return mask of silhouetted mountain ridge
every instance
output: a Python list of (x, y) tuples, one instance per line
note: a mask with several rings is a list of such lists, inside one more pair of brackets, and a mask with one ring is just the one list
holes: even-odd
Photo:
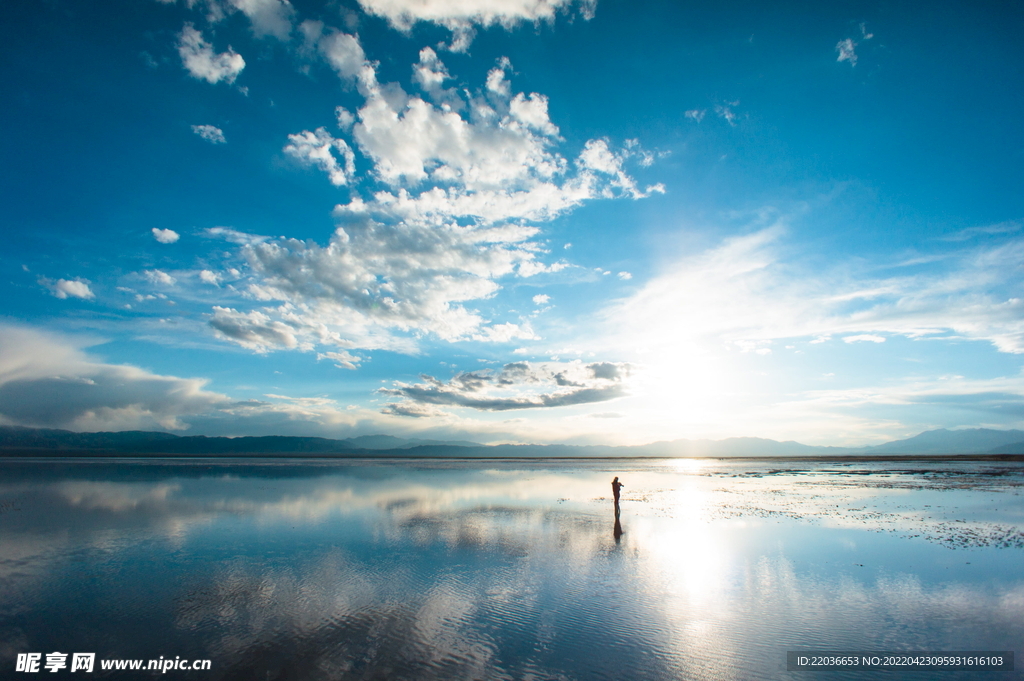
[(469, 441), (447, 441), (398, 437), (380, 434), (343, 439), (294, 436), (254, 436), (232, 437), (184, 436), (160, 432), (133, 431), (80, 433), (64, 430), (0, 426), (0, 455), (96, 455), (268, 456), (485, 457), (781, 457), (915, 455), (1024, 454), (1024, 431), (987, 429), (937, 430), (923, 432), (913, 437), (870, 447), (852, 448), (805, 445), (794, 441), (778, 441), (756, 437), (662, 441), (636, 446), (537, 444), (507, 445), (484, 445)]
[(1024, 430), (1003, 430), (974, 428), (955, 430), (941, 429), (926, 431), (907, 439), (894, 441), (861, 450), (866, 453), (891, 454), (970, 454), (993, 453), (1015, 453), (994, 451), (1009, 445), (1024, 442)]

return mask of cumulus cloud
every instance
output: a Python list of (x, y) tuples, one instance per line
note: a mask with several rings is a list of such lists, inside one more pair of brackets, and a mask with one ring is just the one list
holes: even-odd
[(165, 286), (170, 286), (176, 283), (176, 279), (167, 273), (161, 270), (148, 270), (143, 272), (144, 277), (150, 284)]
[(535, 252), (525, 241), (537, 231), (529, 227), (510, 227), (481, 231), (451, 225), (438, 227), (406, 224), (387, 225), (366, 221), (338, 229), (326, 248), (312, 242), (289, 239), (257, 241), (242, 246), (241, 252), (252, 275), (248, 295), (261, 301), (280, 301), (280, 305), (245, 314), (232, 309), (217, 309), (211, 324), (225, 336), (254, 349), (309, 347), (316, 344), (408, 351), (415, 351), (414, 340), (401, 332), (431, 333), (444, 340), (534, 338), (533, 332), (516, 324), (488, 325), (484, 318), (460, 305), (466, 301), (489, 297), (499, 289), (496, 278), (514, 273), (519, 267), (534, 260)]
[(395, 382), (394, 387), (379, 389), (383, 394), (403, 400), (386, 406), (385, 414), (421, 416), (423, 408), (462, 407), (485, 411), (504, 411), (568, 406), (606, 401), (624, 396), (626, 392), (624, 382), (629, 377), (631, 367), (627, 364), (606, 362), (586, 364), (579, 361), (562, 364), (547, 364), (533, 365), (526, 361), (506, 364), (500, 371), (486, 370), (460, 373), (446, 383), (429, 375), (420, 376), (424, 382), (415, 384)]
[(248, 17), (252, 24), (253, 33), (260, 37), (272, 36), (282, 40), (288, 39), (292, 29), (292, 22), (295, 12), (293, 6), (286, 0), (228, 0), (229, 6), (240, 11)]
[(45, 278), (39, 278), (38, 283), (48, 289), (52, 295), (60, 299), (66, 299), (70, 297), (84, 299), (92, 299), (96, 297), (89, 286), (89, 281), (78, 278), (71, 280), (60, 279), (55, 281)]
[[(394, 85), (385, 87), (368, 78), (364, 80), (366, 99), (352, 133), (360, 152), (371, 160), (375, 177), (393, 189), (376, 192), (368, 202), (359, 197), (335, 210), (342, 219), (360, 219), (367, 215), (380, 219), (439, 224), (454, 220), (490, 223), (514, 220), (548, 221), (590, 199), (624, 197), (638, 199), (663, 190), (661, 185), (640, 190), (624, 168), (632, 159), (645, 160), (645, 152), (632, 144), (616, 150), (606, 138), (589, 140), (573, 164), (553, 149), (559, 142), (558, 129), (549, 118), (547, 98), (537, 93), (513, 93), (504, 73), (510, 66), (506, 59), (489, 73), (485, 94), (465, 98), (457, 108), (450, 101), (437, 104), (406, 94)], [(438, 74), (444, 67), (435, 56), (427, 58), (432, 73)], [(425, 75), (420, 79), (436, 86), (439, 81)]]
[(181, 428), (180, 416), (204, 412), (228, 402), (225, 396), (204, 390), (205, 380), (157, 375), (132, 366), (107, 364), (90, 359), (75, 343), (67, 339), (24, 327), (4, 325), (0, 331), (0, 420), (10, 425), (88, 429), (145, 427)]
[(215, 126), (206, 124), (200, 125), (192, 125), (191, 128), (194, 133), (203, 139), (214, 144), (222, 144), (227, 142), (222, 130)]
[(532, 301), (537, 305), (541, 305), (546, 304), (550, 301), (550, 296), (546, 294), (539, 294), (532, 297)]
[(508, 29), (525, 22), (553, 21), (557, 12), (567, 12), (577, 3), (580, 14), (585, 20), (593, 17), (597, 0), (582, 0), (578, 3), (571, 0), (359, 0), (361, 7), (367, 12), (387, 19), (391, 26), (402, 31), (408, 31), (417, 22), (428, 22), (443, 26), (453, 32), (453, 39), (448, 48), (453, 51), (466, 51), (473, 37), (475, 26), (488, 27), (494, 25), (500, 25)]
[[(347, 185), (355, 173), (355, 160), (354, 153), (343, 139), (335, 139), (321, 126), (314, 132), (304, 131), (298, 134), (290, 134), (288, 138), (290, 143), (284, 147), (284, 152), (307, 165), (314, 165), (327, 174), (332, 184), (339, 186)], [(335, 151), (341, 156), (341, 163), (335, 155)]]
[(209, 270), (204, 269), (199, 272), (199, 277), (202, 282), (210, 285), (219, 286), (220, 278), (217, 274)]
[[(338, 111), (339, 128), (351, 127), (352, 147), (323, 128), (290, 135), (285, 153), (326, 173), (333, 185), (354, 185), (356, 150), (372, 163), (372, 173), (385, 187), (366, 199), (353, 190), (351, 199), (333, 211), (339, 225), (327, 245), (292, 239), (271, 239), (217, 227), (208, 233), (238, 243), (248, 276), (244, 294), (264, 305), (256, 309), (216, 308), (209, 321), (219, 336), (262, 353), (276, 348), (381, 349), (415, 352), (418, 337), (427, 334), (447, 341), (470, 340), (497, 342), (537, 338), (529, 325), (519, 320), (490, 320), (466, 304), (496, 295), (502, 277), (529, 277), (566, 268), (566, 262), (544, 263), (545, 249), (533, 239), (540, 230), (529, 221), (548, 220), (589, 199), (622, 197), (641, 199), (660, 187), (640, 190), (625, 168), (632, 161), (645, 162), (646, 154), (634, 140), (617, 150), (607, 139), (589, 140), (573, 164), (555, 151), (559, 130), (549, 119), (547, 99), (538, 93), (514, 93), (505, 75), (511, 65), (504, 59), (490, 72), (484, 92), (459, 94), (441, 87), (451, 76), (432, 50), (422, 50), (413, 78), (438, 101), (408, 94), (395, 84), (381, 85), (355, 38), (307, 21), (301, 26), (309, 48), (340, 55), (332, 65), (343, 76), (354, 77), (366, 103), (354, 113)], [(450, 97), (463, 97), (458, 107)]]
[(244, 313), (228, 308), (214, 306), (209, 324), (220, 337), (229, 340), (262, 354), (273, 348), (296, 348), (299, 344), (296, 338), (295, 329), (258, 311)]
[(181, 236), (176, 231), (169, 229), (152, 228), (151, 231), (156, 241), (163, 244), (169, 244), (177, 242)]
[(186, 23), (179, 37), (178, 50), (184, 66), (194, 78), (201, 79), (213, 84), (223, 81), (232, 84), (245, 66), (244, 58), (230, 48), (225, 53), (214, 53), (212, 45), (204, 40), (202, 34), (191, 25)]
[(345, 108), (339, 105), (335, 110), (336, 119), (339, 129), (346, 131), (350, 130), (355, 122), (355, 118), (353, 114)]
[(306, 52), (319, 54), (344, 81), (371, 84), (375, 82), (374, 66), (367, 61), (364, 51), (356, 36), (327, 27), (320, 21), (307, 20), (300, 25), (299, 29), (304, 38)]
[(835, 49), (838, 53), (837, 62), (848, 61), (853, 66), (855, 66), (857, 62), (857, 56), (855, 50), (857, 44), (851, 37), (838, 42)]
[(426, 47), (420, 51), (420, 61), (413, 66), (413, 81), (428, 93), (437, 93), (443, 90), (442, 85), (445, 81), (452, 79), (446, 67), (440, 60), (433, 49)]

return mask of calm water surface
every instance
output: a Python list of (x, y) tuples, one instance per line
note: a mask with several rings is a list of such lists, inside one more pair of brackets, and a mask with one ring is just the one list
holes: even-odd
[[(0, 461), (0, 678), (30, 678), (13, 672), (17, 652), (94, 651), (98, 658), (210, 658), (211, 672), (168, 672), (166, 677), (216, 679), (661, 679), (1024, 678), (1018, 672), (873, 672), (786, 672), (785, 650), (1024, 650), (1024, 466), (999, 463), (800, 463), (733, 461), (143, 461)], [(615, 474), (626, 484), (618, 525), (613, 512), (609, 483)], [(92, 677), (132, 678), (132, 673), (95, 671)]]

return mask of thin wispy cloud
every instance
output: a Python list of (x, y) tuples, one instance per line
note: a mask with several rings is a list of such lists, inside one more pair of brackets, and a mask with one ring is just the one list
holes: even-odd
[[(1014, 239), (1001, 244), (955, 253), (940, 271), (878, 278), (838, 264), (832, 272), (807, 270), (786, 258), (785, 228), (779, 225), (734, 238), (701, 254), (685, 258), (634, 295), (611, 308), (607, 317), (639, 338), (716, 339), (732, 344), (803, 337), (824, 340), (834, 335), (849, 334), (847, 342), (884, 340), (883, 334), (917, 338), (951, 336), (990, 343), (1001, 352), (1024, 354), (1024, 279), (1017, 264), (1024, 255), (1024, 240)], [(667, 318), (662, 311), (671, 309), (675, 313)]]

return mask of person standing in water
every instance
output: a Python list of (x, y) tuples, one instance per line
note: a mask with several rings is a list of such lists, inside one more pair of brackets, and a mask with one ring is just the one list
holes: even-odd
[(617, 475), (611, 483), (612, 487), (614, 504), (614, 520), (613, 535), (616, 545), (620, 543), (623, 532), (620, 520), (620, 489), (624, 486), (619, 481)]

